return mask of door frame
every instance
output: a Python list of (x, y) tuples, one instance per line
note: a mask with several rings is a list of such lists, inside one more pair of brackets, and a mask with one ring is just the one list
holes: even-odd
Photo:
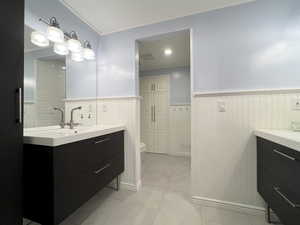
[(141, 174), (141, 154), (140, 150), (141, 126), (141, 103), (140, 105), (141, 98), (139, 88), (140, 83), (139, 62), (139, 42), (142, 40), (153, 37), (166, 34), (183, 31), (189, 31), (190, 41), (190, 88), (190, 95), (191, 101), (190, 105), (191, 121), (190, 119), (191, 127), (190, 125), (191, 133), (190, 139), (191, 147), (191, 155), (190, 153), (191, 161), (191, 167), (190, 171), (191, 177), (191, 182), (192, 184), (193, 156), (193, 108), (194, 100), (193, 102), (194, 82), (194, 75), (195, 77), (194, 68), (194, 53), (193, 49), (194, 45), (193, 40), (193, 28), (177, 29), (179, 30), (168, 31), (152, 35), (146, 36), (142, 38), (135, 40), (135, 55), (134, 53), (135, 61), (135, 70), (136, 90), (138, 102), (137, 106), (138, 122), (137, 124), (138, 128), (138, 139), (136, 142), (139, 144), (136, 148), (135, 160), (136, 176), (136, 190), (138, 191), (142, 185)]

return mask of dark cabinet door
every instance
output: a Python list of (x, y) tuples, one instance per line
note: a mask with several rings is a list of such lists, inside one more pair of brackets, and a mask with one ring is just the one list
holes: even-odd
[(18, 90), (22, 93), (23, 81), (24, 34), (24, 4), (23, 0), (2, 0), (0, 8), (0, 26), (1, 30), (0, 41), (0, 94), (2, 102), (0, 112), (0, 201), (0, 223), (4, 225), (18, 225), (22, 223), (22, 151), (23, 129), (21, 121), (22, 115), (22, 95), (19, 95)]

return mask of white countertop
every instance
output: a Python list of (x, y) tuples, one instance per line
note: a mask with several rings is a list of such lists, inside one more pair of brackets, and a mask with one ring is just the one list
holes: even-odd
[(24, 139), (23, 137), (24, 144), (31, 144), (36, 145), (49, 146), (53, 147), (62, 145), (83, 140), (112, 133), (124, 130), (126, 129), (124, 125), (98, 125), (96, 126), (81, 126), (77, 127), (72, 130), (68, 128), (63, 129), (58, 126), (43, 127), (31, 128), (24, 129)]
[(300, 132), (295, 132), (291, 130), (286, 130), (266, 129), (261, 129), (259, 130), (255, 130), (254, 133), (257, 136), (268, 140), (287, 147), (295, 150), (300, 152)]

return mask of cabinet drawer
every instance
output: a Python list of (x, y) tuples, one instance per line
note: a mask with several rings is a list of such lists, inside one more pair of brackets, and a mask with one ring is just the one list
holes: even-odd
[(280, 145), (275, 143), (264, 140), (263, 145), (263, 149), (261, 149), (263, 158), (262, 169), (263, 167), (263, 172), (267, 171), (275, 177), (282, 180), (285, 180), (286, 183), (296, 189), (300, 190), (300, 179), (298, 179), (300, 172), (300, 154), (296, 151)]
[(124, 171), (124, 158), (119, 156), (115, 158), (110, 160), (103, 164), (99, 165), (100, 166), (96, 169), (92, 171), (93, 181), (92, 181), (95, 185), (96, 191), (105, 186), (110, 182), (118, 175)]
[(283, 224), (288, 225), (299, 225), (300, 217), (300, 197), (298, 193), (298, 195), (290, 189), (286, 187), (285, 182), (279, 179), (275, 176), (267, 172), (263, 176), (264, 183), (263, 184), (264, 187), (263, 192), (264, 199), (268, 202), (269, 205), (279, 217), (283, 223)]
[(92, 145), (89, 158), (90, 157), (91, 161), (93, 161), (93, 165), (97, 165), (101, 163), (121, 155), (122, 157), (124, 154), (124, 143), (123, 132), (119, 132), (117, 133), (101, 136), (102, 137), (93, 138), (90, 143)]

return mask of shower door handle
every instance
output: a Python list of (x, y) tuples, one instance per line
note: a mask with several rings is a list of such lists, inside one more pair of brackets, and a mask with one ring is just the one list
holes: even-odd
[(153, 122), (156, 122), (156, 108), (154, 104), (153, 109)]
[(152, 104), (151, 109), (151, 122), (154, 122), (154, 109)]

